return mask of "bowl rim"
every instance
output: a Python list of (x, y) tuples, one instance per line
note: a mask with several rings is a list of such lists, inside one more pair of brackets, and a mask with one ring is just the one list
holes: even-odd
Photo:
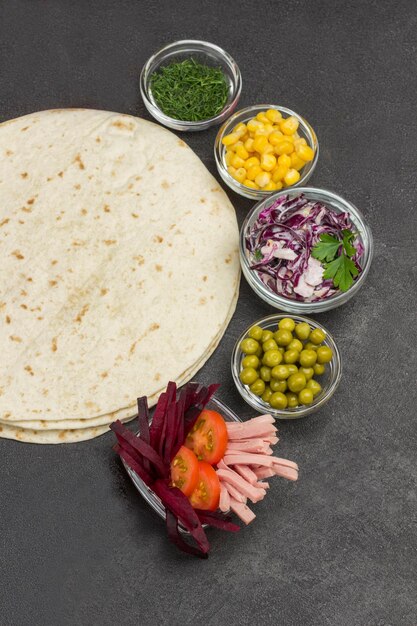
[(251, 189), (233, 178), (228, 172), (223, 159), (223, 146), (221, 142), (222, 138), (235, 124), (237, 118), (243, 115), (250, 117), (255, 113), (269, 109), (275, 109), (297, 118), (309, 140), (309, 145), (313, 148), (315, 153), (313, 159), (310, 163), (308, 169), (297, 183), (285, 188), (285, 190), (295, 189), (302, 186), (310, 179), (317, 165), (320, 150), (317, 135), (314, 129), (308, 121), (302, 116), (290, 108), (280, 105), (270, 104), (257, 104), (246, 107), (235, 112), (231, 116), (227, 118), (218, 131), (214, 145), (214, 155), (218, 171), (224, 182), (234, 191), (247, 198), (261, 200), (270, 198), (276, 191), (264, 191)]
[[(242, 76), (238, 65), (232, 56), (225, 50), (219, 46), (208, 41), (192, 39), (184, 39), (175, 41), (160, 48), (149, 57), (143, 66), (141, 71), (139, 80), (141, 95), (149, 111), (162, 123), (167, 125), (171, 124), (180, 125), (186, 129), (195, 129), (202, 125), (213, 125), (222, 121), (229, 111), (233, 111), (240, 97), (242, 86)], [(231, 102), (227, 103), (220, 113), (213, 117), (197, 121), (179, 120), (165, 114), (151, 99), (148, 94), (148, 90), (146, 86), (146, 81), (152, 64), (158, 55), (165, 54), (169, 51), (183, 45), (198, 45), (213, 51), (223, 58), (235, 76), (233, 83), (233, 90)]]
[[(239, 248), (242, 271), (253, 289), (260, 297), (273, 306), (280, 306), (284, 311), (286, 306), (293, 310), (297, 309), (301, 313), (328, 311), (328, 303), (333, 304), (331, 308), (335, 308), (349, 299), (361, 288), (370, 269), (374, 252), (372, 232), (361, 212), (353, 203), (332, 191), (315, 187), (300, 187), (296, 188), (287, 188), (276, 192), (271, 196), (260, 201), (250, 210), (241, 226), (239, 240)], [(365, 262), (360, 275), (347, 292), (340, 291), (329, 297), (316, 302), (305, 302), (279, 295), (269, 290), (254, 271), (250, 269), (249, 261), (246, 254), (245, 240), (247, 227), (254, 215), (259, 212), (270, 202), (271, 204), (281, 196), (293, 193), (305, 194), (307, 198), (309, 193), (322, 195), (333, 209), (337, 201), (362, 225), (359, 231), (365, 250)], [(362, 233), (366, 233), (365, 239)]]
[(247, 386), (240, 381), (239, 376), (242, 353), (239, 347), (242, 340), (246, 337), (248, 332), (253, 326), (258, 325), (262, 327), (275, 323), (282, 319), (289, 317), (289, 315), (285, 313), (280, 314), (276, 313), (262, 318), (253, 322), (240, 336), (237, 340), (232, 351), (231, 358), (231, 371), (233, 380), (238, 391), (243, 399), (253, 408), (261, 413), (269, 413), (276, 419), (284, 420), (299, 419), (317, 411), (325, 405), (334, 394), (340, 382), (342, 374), (342, 360), (341, 355), (333, 336), (322, 324), (313, 319), (297, 314), (291, 314), (291, 318), (298, 322), (307, 322), (310, 327), (322, 329), (326, 334), (324, 344), (330, 346), (333, 352), (332, 362), (334, 367), (334, 375), (326, 388), (325, 387), (318, 397), (318, 400), (309, 405), (303, 405), (299, 407), (287, 409), (276, 409), (265, 403), (257, 396), (250, 391)]

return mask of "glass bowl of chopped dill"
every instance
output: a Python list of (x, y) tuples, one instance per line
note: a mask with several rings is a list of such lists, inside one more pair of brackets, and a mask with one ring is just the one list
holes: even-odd
[(240, 97), (242, 82), (240, 71), (236, 63), (230, 55), (220, 47), (207, 42), (195, 40), (182, 40), (166, 46), (150, 57), (143, 67), (140, 77), (140, 87), (142, 98), (149, 113), (163, 125), (178, 131), (195, 131), (204, 130), (214, 125), (222, 123), (234, 110)]

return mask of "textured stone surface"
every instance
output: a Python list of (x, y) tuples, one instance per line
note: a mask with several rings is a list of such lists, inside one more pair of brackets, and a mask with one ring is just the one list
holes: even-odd
[[(206, 563), (180, 555), (165, 539), (163, 524), (138, 496), (111, 450), (111, 434), (87, 443), (62, 446), (36, 446), (1, 440), (0, 587), (1, 623), (5, 626), (169, 625), (184, 624), (275, 626), (414, 626), (417, 622), (416, 589), (416, 269), (416, 75), (417, 8), (414, 1), (293, 2), (185, 2), (121, 0), (62, 1), (4, 0), (0, 3), (0, 120), (52, 107), (85, 106), (147, 116), (138, 91), (138, 72), (149, 55), (161, 45), (185, 37), (206, 39), (225, 47), (239, 63), (243, 76), (242, 106), (265, 101), (284, 104), (303, 114), (314, 126), (320, 139), (320, 159), (311, 184), (334, 190), (360, 207), (371, 225), (375, 240), (375, 259), (365, 286), (352, 302), (319, 318), (335, 335), (344, 360), (344, 376), (336, 396), (319, 414), (294, 423), (281, 423), (279, 453), (300, 462), (300, 483), (273, 482), (268, 498), (256, 507), (257, 521), (235, 537), (211, 531), (212, 554)], [(218, 350), (197, 377), (203, 381), (223, 380), (221, 397), (244, 417), (253, 415), (233, 387), (228, 359), (237, 335), (255, 319), (271, 312), (242, 281), (238, 310)], [(215, 174), (212, 147), (216, 130), (184, 137)], [(241, 221), (252, 203), (230, 194)]]

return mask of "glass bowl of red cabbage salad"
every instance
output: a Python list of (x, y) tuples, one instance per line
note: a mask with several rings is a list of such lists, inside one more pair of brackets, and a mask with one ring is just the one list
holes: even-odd
[(334, 193), (323, 189), (305, 187), (292, 190), (282, 190), (255, 205), (242, 225), (240, 236), (240, 256), (243, 273), (251, 287), (262, 299), (275, 308), (291, 313), (316, 313), (331, 310), (348, 301), (361, 287), (369, 270), (373, 253), (373, 242), (371, 232), (359, 210), (352, 204)]

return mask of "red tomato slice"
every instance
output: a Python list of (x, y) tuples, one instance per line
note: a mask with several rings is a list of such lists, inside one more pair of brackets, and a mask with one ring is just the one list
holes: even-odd
[(218, 413), (214, 411), (205, 409), (200, 414), (193, 428), (187, 437), (184, 445), (193, 450), (198, 459), (213, 465), (219, 462), (223, 457), (226, 451), (228, 438), (226, 425), (222, 416)]
[(171, 463), (171, 485), (179, 488), (187, 497), (191, 495), (197, 485), (199, 474), (199, 463), (195, 454), (191, 450), (184, 446), (181, 446)]
[(220, 495), (220, 482), (215, 470), (210, 464), (204, 461), (198, 462), (199, 470), (197, 485), (189, 499), (193, 508), (205, 510), (214, 511), (218, 508)]

